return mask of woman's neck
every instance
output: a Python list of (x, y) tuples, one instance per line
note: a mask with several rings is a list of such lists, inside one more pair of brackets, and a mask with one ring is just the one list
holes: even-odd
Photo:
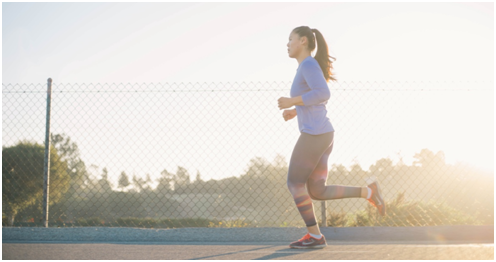
[(296, 57), (296, 58), (298, 62), (298, 64), (301, 64), (302, 61), (308, 57), (311, 56), (311, 52), (302, 52), (301, 54)]

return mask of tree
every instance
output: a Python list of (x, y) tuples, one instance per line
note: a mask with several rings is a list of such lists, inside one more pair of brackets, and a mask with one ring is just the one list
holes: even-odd
[(262, 177), (266, 171), (266, 170), (270, 165), (270, 163), (264, 158), (260, 157), (256, 157), (252, 159), (251, 158), (249, 165), (248, 170), (245, 175), (253, 177)]
[(121, 189), (125, 188), (130, 185), (130, 182), (128, 177), (126, 173), (123, 171), (120, 176), (118, 182), (118, 188), (122, 188)]
[(394, 166), (392, 160), (388, 158), (382, 158), (378, 160), (377, 160), (375, 164), (370, 166), (369, 170), (370, 170), (372, 175), (375, 176), (380, 179), (390, 177), (394, 171)]
[(189, 173), (184, 167), (178, 166), (177, 172), (176, 173), (173, 179), (174, 183), (174, 192), (180, 194), (187, 193), (188, 186), (191, 182)]
[(176, 178), (175, 182), (179, 185), (181, 186), (190, 184), (190, 175), (186, 168), (179, 166), (178, 167), (176, 174)]
[(101, 188), (103, 192), (108, 192), (112, 191), (111, 184), (109, 180), (108, 179), (108, 170), (105, 168), (103, 168), (102, 171), (102, 177), (99, 181), (100, 188)]
[[(8, 216), (8, 225), (13, 225), (14, 219), (17, 213), (42, 198), (43, 193), (44, 171), (44, 162), (45, 146), (32, 142), (24, 141), (13, 146), (2, 149), (2, 206), (3, 212)], [(51, 145), (50, 154), (50, 185), (57, 185), (50, 188), (49, 195), (49, 205), (59, 201), (64, 193), (68, 191), (70, 178), (67, 172), (67, 163), (61, 160), (56, 148)]]
[(89, 181), (89, 175), (85, 163), (81, 159), (79, 150), (78, 146), (75, 142), (71, 141), (70, 137), (63, 133), (64, 134), (51, 134), (51, 141), (52, 145), (56, 148), (62, 161), (65, 161), (67, 164), (67, 172), (70, 177), (70, 187), (66, 199), (70, 199), (70, 196), (82, 191), (86, 188)]
[(422, 149), (420, 153), (415, 154), (414, 158), (416, 159), (414, 162), (415, 165), (420, 165), (421, 167), (428, 168), (444, 168), (445, 166), (445, 159), (444, 152), (440, 151), (435, 154), (431, 151), (427, 149)]
[(139, 177), (134, 174), (132, 180), (133, 185), (136, 192), (142, 192), (145, 187), (146, 183), (146, 182), (143, 178)]
[(148, 191), (152, 190), (151, 189), (151, 185), (152, 181), (151, 177), (149, 173), (147, 173), (146, 176), (144, 183), (145, 183), (145, 189)]
[(349, 174), (349, 172), (344, 165), (340, 164), (333, 164), (328, 172), (327, 183), (330, 184), (348, 183), (347, 181), (347, 177)]
[(197, 172), (197, 173), (195, 181), (198, 183), (203, 182), (204, 182), (201, 177), (201, 175), (198, 169)]
[(171, 183), (173, 179), (173, 174), (169, 173), (165, 168), (161, 173), (161, 177), (158, 180), (158, 185), (156, 189), (159, 192), (168, 192), (172, 190)]
[(361, 181), (366, 178), (367, 174), (367, 172), (363, 170), (357, 160), (350, 168), (349, 174), (351, 182), (353, 182), (353, 183)]
[(281, 168), (287, 167), (288, 165), (284, 156), (280, 154), (277, 154), (273, 161), (273, 166)]

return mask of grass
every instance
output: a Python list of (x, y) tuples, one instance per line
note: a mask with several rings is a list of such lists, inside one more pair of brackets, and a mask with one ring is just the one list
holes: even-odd
[[(404, 193), (399, 193), (394, 199), (386, 202), (387, 214), (383, 217), (379, 216), (376, 208), (370, 205), (364, 210), (359, 210), (353, 213), (349, 213), (341, 212), (328, 214), (327, 222), (327, 226), (332, 227), (386, 226), (425, 226), (448, 225), (479, 225), (484, 224), (476, 218), (477, 214), (471, 215), (442, 203), (414, 201), (407, 201)], [(284, 227), (293, 227), (301, 224), (300, 221), (282, 222), (276, 224), (268, 222), (252, 221), (244, 219), (224, 220), (197, 218), (187, 218), (179, 219), (165, 218), (161, 219), (151, 218), (137, 218), (133, 217), (119, 218), (109, 221), (96, 217), (89, 218), (78, 218), (73, 221), (65, 222), (60, 220), (56, 221), (49, 221), (50, 227), (127, 227), (150, 228), (173, 228), (196, 227), (225, 228), (254, 227), (261, 227), (269, 225)], [(33, 222), (15, 222), (13, 227), (43, 227), (41, 221)], [(6, 219), (3, 215), (2, 225), (6, 225)]]
[(228, 228), (245, 227), (249, 227), (253, 224), (249, 221), (244, 219), (235, 219), (237, 220), (221, 221), (217, 222), (219, 223), (210, 222), (208, 226), (208, 227), (213, 228)]
[(331, 213), (327, 221), (327, 226), (338, 227), (380, 226), (425, 226), (448, 225), (480, 225), (483, 223), (474, 216), (465, 213), (442, 203), (414, 201), (407, 201), (404, 193), (399, 193), (395, 199), (386, 202), (386, 208), (387, 212), (385, 216), (381, 217), (375, 207), (368, 205), (366, 210), (360, 210), (352, 214), (340, 213)]
[[(169, 218), (162, 219), (146, 218), (133, 218), (135, 217), (120, 218), (110, 221), (105, 221), (101, 218), (94, 217), (90, 218), (78, 218), (71, 222), (53, 221), (49, 221), (49, 226), (52, 227), (126, 227), (149, 228), (174, 228), (197, 227), (210, 227), (223, 228), (246, 227), (250, 227), (253, 222), (244, 219), (230, 220), (214, 220), (198, 218), (171, 219)], [(16, 227), (41, 227), (44, 225), (40, 222), (15, 222), (13, 226)]]

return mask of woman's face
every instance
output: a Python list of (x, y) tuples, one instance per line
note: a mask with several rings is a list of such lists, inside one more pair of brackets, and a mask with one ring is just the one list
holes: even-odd
[(289, 41), (287, 45), (288, 49), (288, 53), (289, 57), (294, 58), (296, 58), (301, 51), (305, 46), (303, 44), (305, 39), (299, 38), (301, 37), (297, 34), (293, 32), (292, 32), (289, 37)]

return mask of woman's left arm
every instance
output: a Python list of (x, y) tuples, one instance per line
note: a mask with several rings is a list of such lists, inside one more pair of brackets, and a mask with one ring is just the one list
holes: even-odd
[(280, 109), (284, 109), (289, 108), (296, 105), (299, 106), (305, 106), (316, 105), (329, 100), (330, 96), (330, 92), (319, 64), (307, 63), (302, 66), (302, 73), (305, 80), (311, 90), (301, 96), (293, 97), (292, 98), (282, 97), (278, 99), (279, 107)]
[(293, 102), (297, 102), (301, 101), (305, 106), (316, 105), (329, 100), (330, 96), (330, 91), (321, 69), (319, 65), (315, 63), (305, 63), (302, 68), (302, 74), (306, 82), (311, 90), (303, 95), (298, 99)]

